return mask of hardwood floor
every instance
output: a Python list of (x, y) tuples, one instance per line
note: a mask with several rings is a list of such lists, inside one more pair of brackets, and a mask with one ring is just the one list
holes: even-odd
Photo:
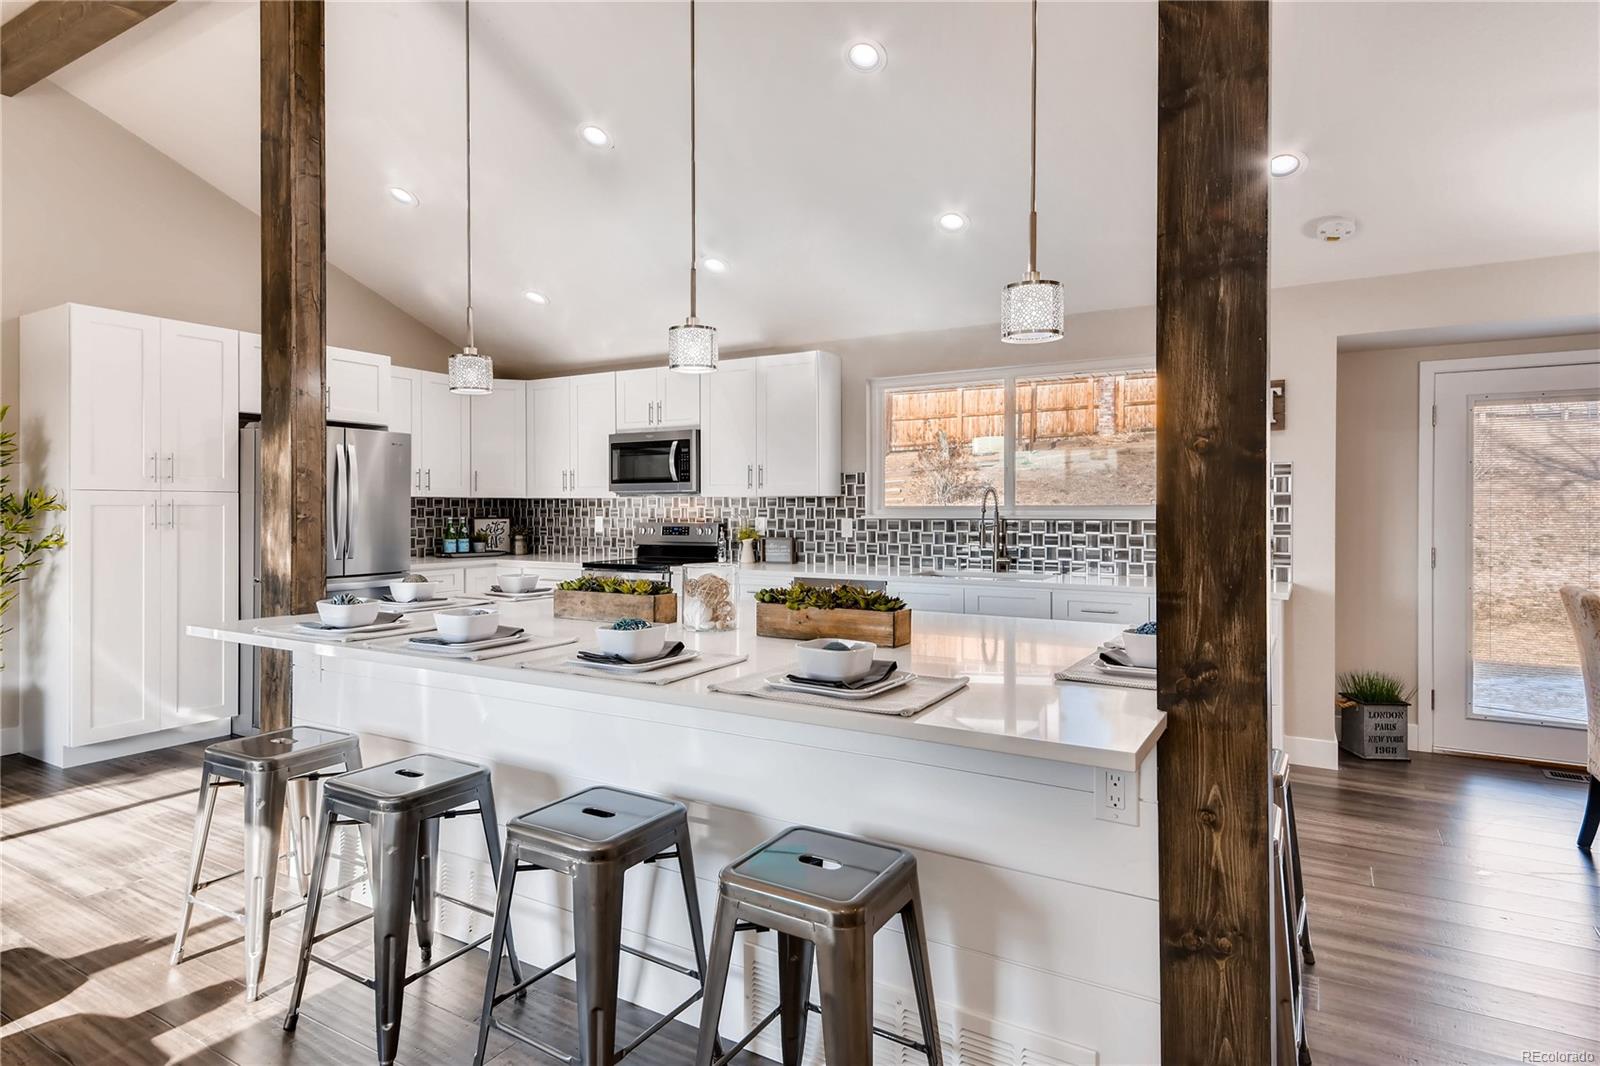
[[(1409, 764), (1347, 762), (1339, 774), (1296, 768), (1293, 777), (1317, 963), (1308, 973), (1309, 1036), (1318, 1066), (1342, 1064), (1526, 1062), (1523, 1052), (1600, 1055), (1600, 873), (1573, 844), (1584, 798), (1583, 785), (1550, 780), (1534, 769), (1473, 760), (1418, 756)], [(215, 916), (198, 915), (186, 963), (171, 969), (168, 958), (191, 826), (199, 749), (190, 747), (64, 772), (16, 756), (0, 760), (0, 1058), (17, 1066), (116, 1063), (360, 1064), (371, 1061), (372, 995), (361, 987), (314, 967), (300, 1026), (291, 1036), (280, 1029), (298, 922), (292, 915), (276, 925), (264, 998), (244, 1005), (237, 926)], [(471, 1061), (484, 959), (473, 952), (408, 989), (400, 1061), (419, 1065)], [(692, 1028), (676, 1024), (627, 1061), (645, 1066), (682, 1066), (692, 1058)], [(522, 1024), (570, 1034), (574, 1012), (564, 984), (532, 997)], [(235, 795), (219, 800), (213, 855), (219, 871), (241, 845)], [(496, 1066), (547, 1062), (496, 1033), (489, 1048)], [(371, 955), (362, 926), (328, 943), (361, 969)], [(622, 1032), (637, 1032), (652, 1016), (630, 1008)]]
[[(237, 924), (197, 909), (182, 966), (168, 966), (189, 845), (201, 747), (193, 746), (63, 772), (15, 755), (0, 760), (0, 1060), (8, 1066), (121, 1063), (248, 1064), (356, 1064), (373, 1062), (373, 993), (314, 965), (295, 1033), (281, 1031), (300, 925), (298, 913), (275, 922), (262, 999), (243, 1003), (242, 952)], [(473, 952), (411, 985), (406, 993), (399, 1062), (415, 1066), (472, 1061), (487, 955)], [(498, 1015), (559, 1045), (576, 1046), (575, 1011), (568, 982), (555, 977), (539, 983), (521, 1010), (509, 1002)], [(224, 790), (218, 801), (207, 873), (236, 869), (242, 849), (237, 790)], [(693, 1060), (695, 1029), (675, 1022), (626, 1060), (644, 1066), (683, 1066)], [(370, 971), (370, 927), (360, 926), (318, 947), (356, 971)], [(494, 1032), (488, 1054), (496, 1066), (547, 1065), (551, 1061)], [(626, 1006), (618, 1030), (625, 1041), (656, 1019), (650, 1012)], [(321, 928), (362, 912), (350, 905), (330, 901)], [(740, 1066), (758, 1066), (768, 1061), (748, 1052), (737, 1059)], [(227, 903), (228, 882), (212, 897)]]
[[(1471, 759), (1417, 754), (1409, 764), (1344, 760), (1338, 773), (1297, 768), (1291, 773), (1317, 965), (1307, 970), (1308, 1037), (1316, 1064), (1600, 1062), (1600, 880), (1594, 861), (1574, 846), (1585, 795), (1583, 784), (1552, 780), (1533, 767)], [(1530, 1057), (1574, 1052), (1572, 1059)]]

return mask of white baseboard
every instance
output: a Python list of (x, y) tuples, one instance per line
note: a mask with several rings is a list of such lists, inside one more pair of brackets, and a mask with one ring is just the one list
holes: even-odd
[(1324, 769), (1338, 769), (1338, 747), (1336, 741), (1330, 739), (1285, 735), (1284, 740), (1284, 747), (1291, 764)]
[(15, 754), (21, 752), (21, 726), (0, 727), (0, 756)]

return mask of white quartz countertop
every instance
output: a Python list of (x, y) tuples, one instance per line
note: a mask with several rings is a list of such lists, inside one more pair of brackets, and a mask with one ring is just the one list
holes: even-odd
[[(559, 653), (548, 650), (477, 662), (451, 661), (399, 648), (405, 637), (337, 644), (313, 642), (256, 632), (259, 621), (187, 628), (191, 636), (302, 652), (334, 659), (389, 664), (434, 672), (688, 706), (714, 711), (794, 721), (1042, 759), (1129, 771), (1137, 770), (1163, 733), (1167, 716), (1157, 709), (1155, 692), (1054, 681), (1054, 672), (1079, 660), (1120, 629), (1114, 625), (926, 612), (915, 613), (911, 644), (879, 652), (918, 674), (970, 677), (969, 687), (916, 716), (904, 718), (711, 692), (712, 683), (749, 675), (771, 676), (794, 664), (794, 641), (755, 635), (753, 604), (744, 604), (736, 631), (697, 633), (672, 625), (668, 635), (704, 652), (729, 652), (749, 657), (742, 663), (663, 686), (523, 669), (520, 664)], [(555, 618), (551, 601), (499, 605), (505, 623), (524, 627), (535, 637), (570, 636), (592, 645), (595, 622)]]

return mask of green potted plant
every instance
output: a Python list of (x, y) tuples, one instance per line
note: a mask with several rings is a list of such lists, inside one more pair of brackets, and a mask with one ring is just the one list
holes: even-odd
[(755, 544), (760, 535), (755, 526), (745, 525), (737, 531), (737, 539), (740, 544), (740, 563), (745, 564), (752, 564), (756, 563)]
[(1341, 748), (1363, 759), (1409, 761), (1408, 738), (1408, 710), (1414, 694), (1413, 688), (1396, 677), (1377, 671), (1352, 671), (1338, 675), (1340, 720), (1339, 741)]
[[(3, 621), (28, 574), (41, 565), (47, 553), (64, 548), (66, 541), (62, 528), (45, 528), (50, 512), (63, 512), (65, 508), (56, 495), (40, 489), (25, 489), (19, 492), (12, 491), (10, 470), (16, 464), (17, 448), (15, 432), (0, 429), (0, 639), (8, 630)], [(9, 413), (9, 406), (0, 406), (0, 425)]]

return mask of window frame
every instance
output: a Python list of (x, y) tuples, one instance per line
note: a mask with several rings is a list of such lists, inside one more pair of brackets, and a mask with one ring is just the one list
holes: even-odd
[(1015, 412), (1016, 381), (1021, 378), (1155, 371), (1155, 355), (1150, 354), (1089, 361), (981, 368), (868, 378), (867, 384), (868, 457), (865, 516), (872, 519), (974, 518), (971, 506), (885, 507), (883, 469), (886, 452), (885, 395), (890, 391), (909, 388), (1001, 381), (1004, 389), (1003, 486), (1005, 501), (1001, 508), (1008, 517), (1050, 519), (1110, 518), (1115, 519), (1154, 519), (1155, 505), (1098, 505), (1092, 506), (1016, 505)]

